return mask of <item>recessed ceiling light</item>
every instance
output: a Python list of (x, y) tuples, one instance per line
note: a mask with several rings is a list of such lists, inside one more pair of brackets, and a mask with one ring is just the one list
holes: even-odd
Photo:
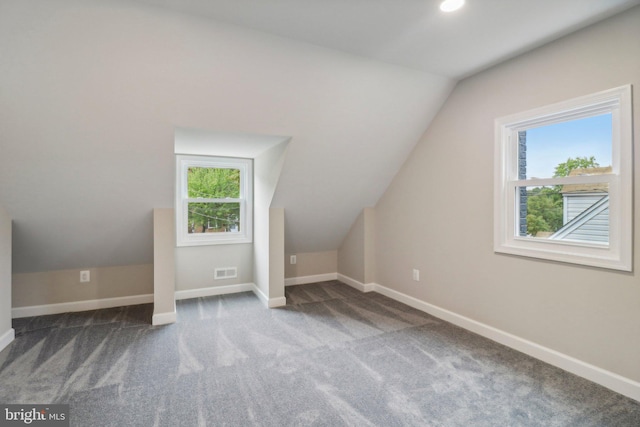
[(440, 9), (444, 12), (451, 12), (455, 11), (459, 9), (464, 5), (465, 1), (466, 0), (444, 0), (440, 5)]

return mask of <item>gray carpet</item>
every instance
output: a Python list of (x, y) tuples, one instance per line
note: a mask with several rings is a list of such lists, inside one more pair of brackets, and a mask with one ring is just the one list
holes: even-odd
[(268, 310), (250, 293), (178, 301), (178, 323), (161, 327), (149, 326), (153, 306), (145, 305), (13, 320), (18, 338), (0, 354), (0, 403), (70, 403), (72, 426), (521, 426), (640, 426), (639, 403), (375, 293), (363, 294), (335, 281), (287, 288), (288, 307)]

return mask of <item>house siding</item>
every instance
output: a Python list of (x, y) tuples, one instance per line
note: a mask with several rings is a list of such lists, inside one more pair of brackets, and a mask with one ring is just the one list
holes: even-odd
[(585, 241), (605, 242), (609, 242), (609, 209), (607, 208), (574, 232), (567, 235), (565, 239)]
[[(609, 210), (608, 203), (606, 208), (590, 219), (574, 231), (561, 237), (564, 239), (599, 242), (609, 242)], [(563, 223), (567, 224), (588, 209), (606, 197), (606, 194), (592, 194), (578, 195), (572, 194), (564, 196), (564, 214)]]
[(593, 205), (602, 199), (606, 195), (600, 194), (596, 195), (585, 195), (581, 196), (573, 195), (564, 197), (564, 212), (563, 225), (569, 222)]

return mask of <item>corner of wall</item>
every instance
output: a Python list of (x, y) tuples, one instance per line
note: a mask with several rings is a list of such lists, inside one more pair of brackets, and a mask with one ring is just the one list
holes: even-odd
[(280, 298), (284, 299), (284, 273), (282, 265), (284, 264), (284, 208), (271, 208), (274, 193), (280, 178), (290, 138), (282, 142), (272, 147), (254, 158), (254, 245), (253, 250), (254, 282), (259, 292), (258, 296), (263, 295), (269, 301)]
[(269, 233), (269, 296), (270, 300), (277, 298), (284, 298), (285, 274), (284, 267), (285, 263), (284, 256), (285, 237), (284, 212), (284, 208), (271, 208), (269, 211), (270, 226)]
[(375, 208), (371, 207), (366, 207), (363, 212), (364, 218), (364, 283), (369, 284), (375, 282), (375, 246), (376, 242), (375, 235)]
[(171, 208), (159, 208), (153, 210), (154, 244), (154, 310), (152, 324), (157, 325), (176, 322), (175, 293), (175, 237), (174, 210)]
[[(338, 250), (327, 251), (285, 254), (285, 275), (287, 285), (310, 283), (327, 280), (335, 280), (338, 267)], [(295, 254), (296, 260), (295, 264), (291, 264), (291, 256)]]
[(15, 333), (12, 327), (11, 309), (12, 299), (11, 290), (12, 282), (11, 284), (12, 277), (11, 272), (12, 264), (11, 260), (12, 252), (12, 224), (11, 219), (6, 211), (0, 206), (0, 352), (13, 341), (15, 337)]
[(374, 249), (375, 239), (375, 209), (371, 207), (365, 207), (356, 219), (353, 224), (338, 250), (338, 274), (351, 279), (357, 282), (365, 284), (372, 283), (375, 278), (375, 253)]

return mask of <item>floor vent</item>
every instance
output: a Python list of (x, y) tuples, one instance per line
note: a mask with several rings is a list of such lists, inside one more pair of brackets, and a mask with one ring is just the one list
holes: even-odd
[(216, 268), (214, 278), (215, 280), (224, 279), (236, 278), (237, 276), (237, 267), (228, 267), (224, 268)]

